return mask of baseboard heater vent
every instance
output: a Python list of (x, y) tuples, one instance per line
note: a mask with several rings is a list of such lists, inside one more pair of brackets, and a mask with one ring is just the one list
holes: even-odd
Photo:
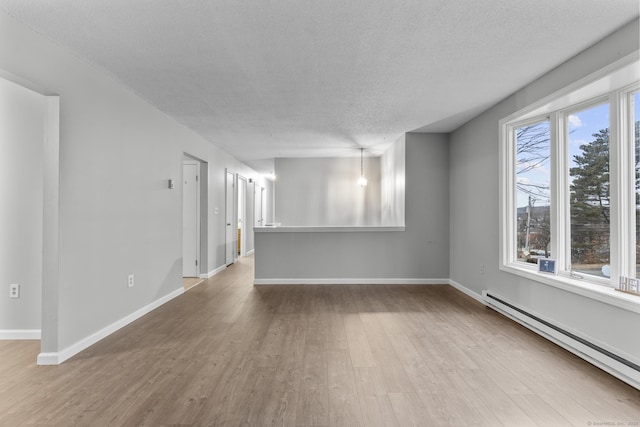
[(531, 330), (548, 339), (589, 362), (608, 372), (637, 389), (640, 389), (640, 365), (621, 356), (548, 321), (541, 318), (512, 303), (508, 302), (504, 298), (491, 293), (485, 290), (483, 296), (485, 303), (491, 308), (511, 318)]

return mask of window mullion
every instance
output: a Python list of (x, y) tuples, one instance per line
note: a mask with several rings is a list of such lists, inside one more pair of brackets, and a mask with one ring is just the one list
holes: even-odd
[(564, 237), (566, 226), (563, 190), (566, 186), (566, 171), (563, 167), (564, 162), (564, 139), (562, 135), (564, 127), (559, 113), (555, 112), (550, 115), (550, 186), (551, 204), (550, 212), (551, 252), (557, 260), (558, 271), (566, 270), (566, 245)]
[(619, 92), (610, 93), (609, 101), (610, 110), (609, 168), (610, 180), (610, 252), (611, 284), (618, 284), (619, 277), (626, 274), (627, 267), (625, 257), (625, 236), (621, 235), (625, 227), (625, 205), (629, 205), (624, 198), (626, 184), (620, 180), (624, 173), (624, 154), (625, 150), (624, 135), (621, 131), (624, 127), (624, 107), (620, 102)]
[(560, 269), (560, 273), (570, 274), (571, 268), (571, 257), (570, 250), (571, 234), (570, 221), (569, 162), (568, 163), (569, 153), (568, 130), (566, 123), (566, 114), (562, 112), (556, 112), (554, 115), (556, 126), (556, 130), (554, 134), (557, 140), (556, 155), (556, 198), (557, 212), (556, 216), (557, 226), (558, 254)]
[(620, 276), (633, 277), (635, 272), (635, 172), (634, 163), (635, 159), (632, 110), (629, 105), (629, 94), (621, 91), (611, 95), (611, 133), (610, 156), (612, 224), (611, 232), (612, 236), (611, 246), (612, 252), (612, 283), (614, 287), (618, 282)]

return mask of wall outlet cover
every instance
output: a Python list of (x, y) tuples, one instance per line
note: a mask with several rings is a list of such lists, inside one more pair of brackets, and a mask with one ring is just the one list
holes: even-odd
[(18, 284), (10, 284), (9, 288), (10, 290), (10, 298), (19, 298), (20, 296), (20, 285)]

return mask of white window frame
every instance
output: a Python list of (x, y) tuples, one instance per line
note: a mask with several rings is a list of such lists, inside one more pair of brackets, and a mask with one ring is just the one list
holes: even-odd
[[(613, 290), (620, 276), (634, 277), (635, 271), (635, 163), (633, 126), (627, 126), (633, 119), (631, 96), (640, 86), (640, 72), (637, 67), (639, 54), (635, 53), (541, 100), (506, 117), (499, 122), (500, 153), (500, 213), (499, 266), (500, 270), (602, 301), (640, 313), (640, 298)], [(609, 154), (610, 158), (611, 278), (607, 279), (589, 275), (570, 272), (570, 232), (568, 131), (566, 118), (572, 113), (603, 103), (609, 102), (610, 136)], [(551, 206), (550, 210), (551, 252), (557, 261), (558, 275), (551, 275), (537, 272), (537, 266), (517, 260), (516, 165), (515, 129), (524, 125), (544, 121), (550, 120)], [(620, 135), (619, 129), (628, 129)], [(623, 181), (620, 177), (630, 177)]]

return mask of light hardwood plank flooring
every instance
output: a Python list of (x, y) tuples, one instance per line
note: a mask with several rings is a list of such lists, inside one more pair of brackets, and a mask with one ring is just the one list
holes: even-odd
[(58, 366), (37, 367), (38, 341), (0, 341), (0, 425), (95, 426), (163, 425), (226, 426), (450, 426), (473, 425), (500, 426), (583, 426), (600, 424), (638, 426), (640, 421), (640, 392), (485, 307), (447, 285), (421, 286), (350, 285), (346, 286), (253, 286), (253, 258), (247, 258)]
[(184, 290), (188, 290), (193, 287), (203, 282), (205, 279), (194, 277), (183, 277), (182, 281), (184, 289)]

